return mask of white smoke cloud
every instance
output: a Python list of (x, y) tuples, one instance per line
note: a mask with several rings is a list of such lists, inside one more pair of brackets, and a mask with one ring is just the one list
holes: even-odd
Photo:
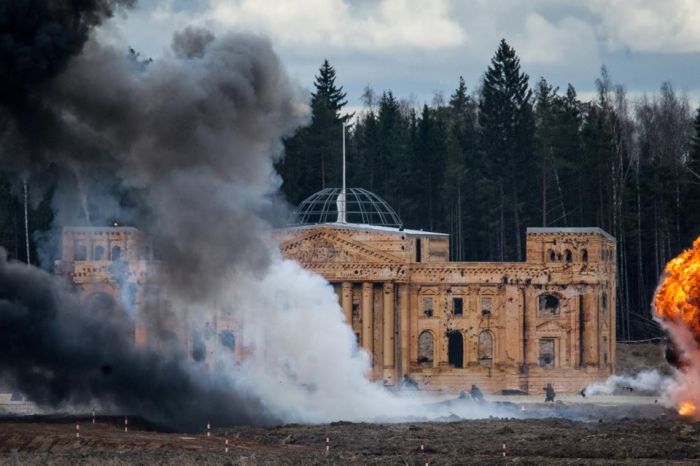
[(587, 385), (584, 390), (585, 396), (601, 395), (611, 395), (620, 390), (630, 389), (636, 392), (643, 392), (661, 394), (672, 383), (671, 379), (657, 370), (647, 370), (631, 376), (617, 375), (610, 376), (605, 382)]

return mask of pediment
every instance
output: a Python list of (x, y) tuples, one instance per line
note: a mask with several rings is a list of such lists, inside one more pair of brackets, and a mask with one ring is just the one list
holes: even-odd
[(398, 264), (403, 262), (398, 257), (345, 237), (337, 232), (315, 231), (298, 238), (288, 241), (280, 245), (283, 256), (287, 259), (295, 260), (303, 264), (346, 263), (357, 263)]
[(559, 332), (565, 329), (564, 328), (563, 325), (557, 320), (552, 319), (544, 322), (536, 326), (537, 332)]

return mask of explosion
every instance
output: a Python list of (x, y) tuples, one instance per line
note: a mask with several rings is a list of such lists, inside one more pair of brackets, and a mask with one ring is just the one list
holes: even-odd
[(694, 241), (692, 248), (684, 251), (666, 265), (663, 279), (657, 291), (654, 302), (655, 314), (672, 338), (666, 352), (668, 361), (677, 368), (676, 381), (667, 391), (670, 398), (680, 415), (700, 419), (700, 414), (696, 408), (700, 400), (700, 394), (696, 388), (700, 379), (700, 237)]
[(700, 339), (700, 237), (694, 241), (693, 248), (683, 252), (667, 264), (665, 270), (666, 275), (655, 297), (656, 316), (663, 320), (682, 321)]
[(688, 401), (683, 401), (678, 408), (678, 413), (682, 416), (693, 416), (696, 412), (697, 408), (696, 407), (692, 402)]

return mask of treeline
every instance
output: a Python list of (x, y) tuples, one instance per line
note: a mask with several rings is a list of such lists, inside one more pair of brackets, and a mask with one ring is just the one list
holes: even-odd
[(346, 97), (328, 60), (321, 65), (311, 96), (311, 121), (285, 141), (285, 157), (278, 165), (287, 199), (295, 205), (321, 188), (341, 186), (341, 125), (349, 123), (347, 139), (348, 186), (367, 188), (384, 198), (396, 209), (407, 227), (450, 233), (452, 259), (462, 261), (523, 260), (525, 255), (525, 231), (528, 226), (564, 227), (597, 226), (616, 236), (618, 243), (618, 339), (625, 340), (658, 335), (659, 329), (652, 319), (650, 305), (655, 287), (666, 262), (687, 246), (700, 234), (700, 109), (694, 112), (686, 99), (665, 82), (657, 94), (632, 101), (621, 85), (613, 84), (604, 67), (596, 83), (597, 97), (583, 102), (570, 84), (565, 90), (553, 87), (543, 77), (531, 89), (529, 76), (522, 71), (516, 52), (503, 40), (476, 91), (469, 92), (462, 77), (447, 101), (437, 97), (432, 104), (418, 108), (387, 90), (377, 97), (369, 87), (363, 95), (364, 109), (354, 116), (345, 113)]

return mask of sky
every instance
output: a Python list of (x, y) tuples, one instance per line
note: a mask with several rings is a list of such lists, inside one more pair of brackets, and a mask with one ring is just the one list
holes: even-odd
[(350, 108), (360, 107), (363, 90), (369, 85), (378, 95), (386, 89), (418, 106), (433, 101), (437, 94), (448, 100), (462, 75), (471, 91), (476, 89), (501, 39), (505, 38), (520, 56), (522, 68), (530, 77), (533, 84), (541, 77), (564, 90), (570, 82), (582, 98), (589, 98), (595, 94), (595, 81), (605, 64), (614, 83), (623, 84), (632, 99), (655, 93), (664, 81), (669, 81), (675, 89), (688, 95), (693, 106), (700, 104), (700, 0), (138, 0), (136, 9), (118, 15), (109, 22), (106, 31), (121, 37), (144, 56), (155, 58), (170, 53), (171, 33), (189, 26), (205, 27), (220, 35), (228, 31), (252, 33), (268, 37), (294, 81), (304, 89), (310, 89), (321, 62), (327, 58), (337, 71), (337, 82), (347, 91)]

